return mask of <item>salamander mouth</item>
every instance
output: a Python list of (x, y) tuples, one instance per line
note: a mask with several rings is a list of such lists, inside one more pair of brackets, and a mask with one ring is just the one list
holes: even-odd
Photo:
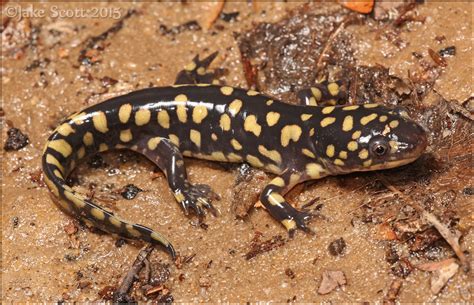
[(369, 171), (380, 170), (389, 169), (402, 166), (413, 162), (418, 159), (419, 155), (418, 156), (410, 158), (390, 161), (386, 161), (382, 163), (375, 164), (371, 166), (360, 169), (360, 171)]

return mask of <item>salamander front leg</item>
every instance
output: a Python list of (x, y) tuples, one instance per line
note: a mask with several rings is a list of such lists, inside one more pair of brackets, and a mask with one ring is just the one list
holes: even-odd
[(216, 215), (216, 210), (211, 204), (214, 199), (219, 199), (219, 197), (209, 186), (202, 184), (193, 185), (188, 181), (185, 167), (183, 157), (177, 146), (168, 139), (160, 137), (154, 137), (143, 143), (147, 147), (143, 149), (142, 153), (159, 166), (166, 176), (170, 187), (176, 199), (182, 207), (186, 215), (189, 215), (189, 210), (193, 210), (201, 219), (204, 215), (204, 209), (208, 209), (213, 215)]
[(289, 232), (290, 237), (292, 237), (296, 229), (300, 229), (308, 233), (313, 233), (307, 226), (307, 222), (314, 216), (309, 212), (297, 210), (286, 201), (283, 196), (297, 184), (305, 180), (301, 175), (295, 172), (287, 171), (280, 176), (273, 179), (264, 189), (260, 196), (260, 200), (272, 216), (274, 218), (283, 224)]
[(339, 81), (334, 82), (322, 81), (309, 88), (303, 89), (297, 92), (297, 95), (300, 101), (300, 104), (306, 106), (329, 106), (346, 103), (347, 99), (347, 91), (343, 82)]

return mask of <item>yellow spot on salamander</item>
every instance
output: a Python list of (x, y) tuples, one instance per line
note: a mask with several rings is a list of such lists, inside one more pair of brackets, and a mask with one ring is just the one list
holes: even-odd
[(82, 208), (86, 205), (85, 198), (78, 194), (76, 194), (70, 191), (65, 191), (64, 194), (67, 199), (74, 203), (75, 206), (79, 208)]
[(94, 113), (94, 115), (92, 117), (93, 124), (96, 130), (97, 130), (102, 133), (106, 133), (109, 130), (107, 126), (107, 119), (105, 113), (101, 111)]
[(383, 122), (387, 121), (388, 117), (385, 115), (383, 115), (379, 117), (379, 121), (382, 122)]
[(198, 75), (204, 75), (206, 73), (206, 69), (203, 67), (199, 67), (196, 71)]
[(359, 153), (358, 155), (360, 159), (363, 159), (361, 160), (367, 159), (369, 154), (368, 155), (368, 150), (366, 149), (362, 149)]
[(248, 132), (252, 132), (254, 135), (258, 137), (260, 135), (261, 131), (261, 124), (260, 126), (257, 122), (257, 119), (255, 115), (250, 115), (248, 116), (247, 116), (244, 122), (244, 130)]
[(70, 117), (70, 119), (73, 123), (77, 125), (81, 125), (83, 124), (85, 119), (87, 118), (87, 114), (84, 112), (80, 112), (82, 113), (75, 114)]
[(234, 89), (233, 88), (228, 86), (223, 86), (225, 87), (221, 87), (220, 90), (222, 93), (223, 94), (228, 96), (231, 95)]
[(327, 146), (326, 151), (326, 155), (329, 157), (333, 157), (335, 153), (335, 149), (334, 145), (331, 144)]
[(192, 129), (190, 131), (190, 140), (198, 147), (202, 146), (201, 145), (201, 133), (199, 131)]
[(276, 150), (269, 150), (265, 147), (263, 145), (259, 145), (258, 147), (258, 151), (264, 156), (268, 158), (278, 164), (280, 164), (282, 161), (280, 153)]
[(252, 155), (247, 155), (246, 160), (247, 158), (247, 160), (252, 166), (257, 167), (263, 167), (264, 165), (258, 158)]
[(111, 224), (118, 228), (120, 228), (122, 224), (122, 223), (117, 217), (113, 216), (110, 216), (112, 217), (108, 217), (110, 218), (108, 219)]
[(342, 109), (346, 111), (357, 110), (359, 107), (359, 105), (353, 105), (349, 106), (346, 106), (342, 108)]
[(274, 164), (268, 164), (264, 166), (265, 169), (270, 172), (276, 174), (280, 174), (281, 172), (281, 168)]
[(312, 114), (302, 114), (301, 116), (301, 120), (304, 121), (305, 121), (309, 120), (312, 116)]
[(59, 197), (59, 191), (56, 185), (46, 176), (45, 175), (43, 179), (46, 184), (52, 193), (57, 197)]
[(139, 109), (135, 114), (135, 123), (137, 126), (141, 126), (145, 125), (149, 123), (151, 117), (151, 113), (149, 109)]
[(342, 128), (343, 131), (348, 131), (352, 130), (353, 126), (353, 117), (349, 115), (344, 118)]
[(270, 181), (270, 184), (283, 188), (285, 185), (285, 184), (284, 180), (280, 177), (278, 177), (274, 178), (274, 179)]
[(352, 139), (355, 140), (357, 140), (361, 135), (361, 131), (355, 131), (352, 135)]
[(347, 146), (347, 147), (349, 151), (353, 151), (357, 150), (358, 146), (358, 143), (355, 141), (350, 141)]
[(390, 122), (389, 125), (392, 129), (398, 127), (399, 123), (399, 122), (398, 120), (394, 120)]
[(218, 140), (218, 136), (214, 133), (211, 134), (211, 138), (213, 141), (217, 141)]
[(303, 154), (311, 158), (316, 158), (316, 157), (313, 152), (312, 152), (309, 150), (305, 148), (303, 148), (302, 151)]
[(294, 142), (297, 142), (300, 138), (302, 131), (301, 127), (297, 125), (288, 125), (284, 127), (283, 127), (281, 131), (281, 145), (284, 147), (288, 146), (290, 142), (290, 140)]
[[(317, 101), (321, 101), (322, 97), (322, 93), (320, 89), (315, 87), (311, 87), (311, 89), (310, 89), (312, 94)], [(315, 104), (316, 106), (316, 103)]]
[(228, 109), (230, 114), (235, 117), (237, 115), (241, 108), (243, 104), (241, 100), (237, 99), (236, 99), (230, 103)]
[(184, 69), (188, 71), (194, 71), (192, 70), (196, 69), (197, 66), (195, 62), (191, 62), (185, 66)]
[(75, 132), (75, 128), (74, 130), (71, 125), (67, 123), (64, 123), (58, 127), (57, 130), (58, 133), (66, 137), (70, 135), (70, 134)]
[(380, 105), (372, 103), (370, 104), (366, 104), (362, 105), (364, 106), (364, 108), (368, 109), (375, 108), (379, 106)]
[(334, 106), (327, 106), (329, 107), (325, 107), (322, 109), (322, 113), (324, 114), (328, 114), (332, 112), (335, 108)]
[(274, 101), (272, 100), (267, 100), (266, 103), (266, 105), (271, 106), (269, 105), (273, 104)]
[(339, 153), (339, 158), (341, 159), (345, 159), (343, 160), (347, 159), (348, 155), (346, 151), (342, 151), (340, 152)]
[(93, 134), (90, 132), (86, 132), (83, 137), (83, 142), (86, 146), (90, 146), (93, 145), (94, 141)]
[(242, 149), (242, 145), (235, 139), (232, 139), (231, 142), (232, 147), (236, 150), (240, 150)]
[(132, 109), (132, 105), (130, 104), (123, 104), (119, 109), (119, 119), (121, 123), (127, 123), (130, 117)]
[(281, 206), (281, 203), (285, 202), (285, 199), (279, 194), (274, 192), (268, 195), (268, 200), (271, 205), (276, 206)]
[(222, 114), (220, 118), (220, 126), (223, 131), (229, 131), (231, 128), (231, 120), (228, 114)]
[(48, 143), (48, 147), (58, 152), (65, 158), (66, 158), (72, 153), (72, 149), (71, 145), (65, 140), (63, 139), (59, 139), (57, 140), (53, 140)]
[(223, 153), (224, 152), (218, 151), (216, 152), (212, 152), (211, 157), (211, 159), (216, 161), (225, 162), (227, 161), (227, 159)]
[(295, 221), (292, 219), (285, 219), (280, 222), (285, 226), (285, 227), (288, 231), (295, 230), (297, 226)]
[(99, 209), (95, 208), (92, 208), (91, 211), (92, 216), (97, 219), (100, 220), (104, 220), (105, 218), (105, 216), (104, 212)]
[(187, 109), (185, 105), (183, 104), (181, 104), (177, 106), (177, 111), (176, 109), (178, 119), (180, 122), (185, 123), (187, 122)]
[(310, 130), (310, 134), (309, 132), (310, 136), (313, 136), (315, 134), (315, 130), (316, 129), (312, 128)]
[(248, 96), (254, 96), (258, 95), (258, 92), (254, 90), (248, 90), (247, 93)]
[(327, 117), (323, 119), (320, 123), (321, 127), (326, 127), (331, 124), (333, 124), (336, 120), (336, 118), (334, 117)]
[(180, 203), (184, 201), (185, 199), (185, 198), (181, 191), (177, 191), (179, 192), (175, 192), (174, 195), (174, 196), (177, 201), (178, 202)]
[(208, 114), (208, 108), (202, 105), (200, 105), (195, 107), (194, 106), (192, 117), (193, 117), (193, 121), (197, 124), (199, 124), (205, 119)]
[(122, 130), (120, 133), (120, 140), (123, 142), (127, 142), (131, 141), (133, 137), (130, 129), (126, 129), (128, 130)]
[(279, 113), (271, 111), (272, 112), (267, 113), (266, 117), (266, 121), (269, 127), (270, 126), (274, 126), (279, 121), (280, 115)]
[(169, 134), (168, 136), (171, 142), (172, 143), (178, 147), (179, 147), (180, 143), (179, 139), (176, 135), (172, 134)]
[(317, 106), (317, 102), (315, 98), (316, 97), (310, 97), (308, 102), (308, 106)]
[(60, 179), (63, 179), (64, 178), (62, 174), (59, 170), (55, 169), (53, 172), (56, 177)]
[(161, 142), (162, 138), (160, 137), (154, 137), (154, 138), (149, 139), (147, 145), (149, 150), (155, 150), (160, 142)]
[(366, 167), (370, 167), (372, 163), (372, 160), (370, 159), (368, 160), (363, 162), (363, 166)]
[(131, 235), (135, 237), (140, 237), (141, 235), (141, 233), (130, 224), (126, 224), (126, 228), (128, 232)]
[(234, 153), (231, 153), (227, 155), (227, 157), (228, 161), (233, 162), (240, 162), (242, 161), (242, 157)]
[(291, 174), (289, 181), (289, 185), (292, 186), (296, 185), (300, 180), (301, 176), (301, 175), (297, 173), (292, 173), (294, 174)]
[(391, 149), (390, 148), (390, 153), (394, 154), (395, 153), (397, 152), (398, 148), (398, 142), (396, 141), (391, 140), (390, 142), (389, 140), (389, 144)]
[(61, 164), (53, 155), (49, 154), (47, 154), (46, 157), (46, 163), (56, 166), (63, 174), (64, 172), (64, 168)]
[(80, 147), (77, 153), (77, 158), (80, 159), (84, 158), (85, 154), (86, 154), (85, 147), (81, 146), (83, 147)]
[(378, 115), (375, 113), (373, 113), (367, 116), (362, 117), (360, 121), (361, 124), (364, 125), (365, 125), (372, 121), (376, 119)]
[(99, 146), (99, 152), (103, 152), (108, 150), (108, 148), (107, 144), (103, 143), (102, 142)]
[(164, 246), (168, 246), (170, 244), (168, 240), (164, 237), (158, 233), (156, 232), (152, 232), (150, 235), (151, 238), (156, 241), (164, 245)]
[(187, 96), (183, 94), (180, 94), (176, 96), (174, 100), (177, 102), (187, 102), (189, 100)]
[(335, 165), (342, 166), (344, 165), (344, 161), (343, 161), (339, 159), (335, 159), (334, 162)]
[(336, 96), (339, 92), (339, 85), (336, 83), (330, 83), (327, 87), (329, 92), (332, 96)]
[(157, 115), (157, 120), (160, 126), (166, 129), (169, 129), (170, 125), (170, 117), (167, 111), (165, 110), (160, 110)]

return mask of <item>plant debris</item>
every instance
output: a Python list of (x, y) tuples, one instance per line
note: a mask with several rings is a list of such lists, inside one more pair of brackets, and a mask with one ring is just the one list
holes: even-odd
[(7, 132), (8, 137), (5, 143), (4, 148), (5, 151), (16, 151), (21, 149), (29, 144), (29, 139), (27, 135), (23, 133), (17, 128), (10, 128)]
[(340, 271), (324, 271), (322, 275), (322, 279), (320, 285), (318, 289), (318, 294), (324, 295), (329, 293), (334, 290), (338, 287), (341, 287), (347, 284), (346, 278), (344, 272)]
[(132, 184), (129, 184), (122, 188), (122, 189), (120, 193), (123, 198), (129, 200), (131, 200), (135, 198), (138, 194), (138, 193), (143, 191), (143, 190)]
[(250, 245), (250, 249), (245, 255), (245, 260), (249, 260), (261, 254), (271, 251), (280, 247), (284, 245), (285, 241), (281, 235), (277, 235), (268, 240), (261, 242), (260, 239), (263, 233), (256, 232), (254, 237)]

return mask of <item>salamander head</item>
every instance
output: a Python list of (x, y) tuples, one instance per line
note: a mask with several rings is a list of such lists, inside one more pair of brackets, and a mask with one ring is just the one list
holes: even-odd
[(315, 129), (316, 131), (312, 137), (316, 152), (330, 174), (339, 174), (360, 171), (368, 171), (392, 168), (404, 165), (414, 161), (422, 154), (427, 145), (427, 135), (423, 128), (408, 117), (407, 112), (400, 108), (389, 108), (375, 104), (366, 104), (362, 106), (351, 106), (335, 107), (331, 112), (326, 114), (331, 109), (326, 110), (322, 109), (323, 119)]

